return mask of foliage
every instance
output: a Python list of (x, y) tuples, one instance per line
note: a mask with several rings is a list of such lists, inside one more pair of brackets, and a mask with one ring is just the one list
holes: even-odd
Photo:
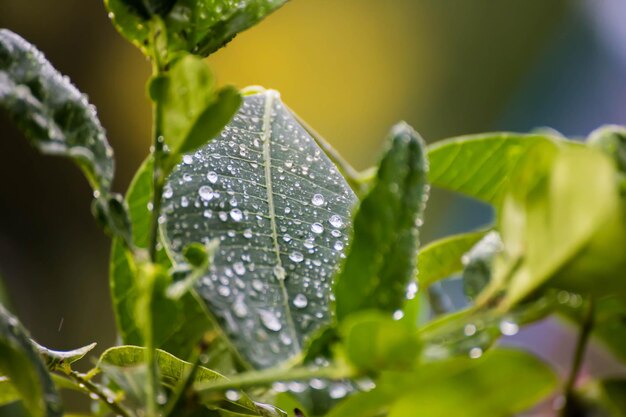
[[(563, 416), (578, 416), (595, 409), (616, 416), (626, 415), (623, 379), (594, 380), (580, 387), (575, 384), (588, 337), (597, 336), (622, 361), (626, 360), (624, 282), (626, 231), (624, 199), (626, 167), (626, 129), (616, 126), (602, 127), (581, 143), (548, 133), (521, 134), (497, 133), (453, 138), (429, 146), (404, 122), (392, 128), (380, 164), (364, 173), (355, 172), (331, 146), (282, 102), (278, 92), (256, 88), (216, 87), (212, 72), (202, 59), (284, 4), (287, 0), (104, 0), (115, 28), (150, 59), (154, 73), (147, 84), (154, 118), (152, 147), (124, 197), (110, 192), (114, 169), (113, 153), (95, 111), (82, 94), (30, 44), (9, 30), (0, 30), (0, 103), (35, 147), (45, 153), (67, 156), (80, 166), (94, 190), (93, 214), (112, 239), (110, 270), (111, 294), (121, 345), (107, 349), (91, 372), (78, 373), (72, 364), (88, 355), (93, 345), (65, 352), (54, 351), (31, 340), (16, 318), (0, 306), (0, 405), (18, 403), (31, 416), (64, 416), (58, 390), (72, 390), (90, 396), (93, 416), (299, 416), (362, 417), (422, 415), (504, 416), (527, 410), (553, 395), (564, 394)], [(497, 218), (488, 228), (450, 236), (420, 248), (419, 232), (431, 186), (446, 188), (493, 205)], [(521, 327), (558, 313), (581, 326), (569, 376), (561, 382), (554, 369), (530, 353), (497, 346), (500, 336), (515, 334)], [(470, 305), (460, 311), (446, 311), (437, 300), (437, 282), (460, 274)]]

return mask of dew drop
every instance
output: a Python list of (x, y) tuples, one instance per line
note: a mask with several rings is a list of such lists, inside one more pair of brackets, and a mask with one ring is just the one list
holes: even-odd
[(311, 225), (311, 231), (317, 234), (319, 234), (323, 232), (324, 228), (322, 224), (316, 222)]
[(219, 295), (223, 296), (224, 297), (228, 297), (231, 293), (230, 289), (228, 287), (224, 286), (220, 286), (217, 291)]
[(281, 281), (284, 281), (286, 276), (285, 271), (285, 270), (282, 266), (278, 265), (276, 265), (273, 270), (273, 273), (276, 278)]
[(217, 172), (211, 171), (207, 173), (207, 177), (208, 181), (214, 184), (217, 182), (218, 178)]
[(258, 280), (259, 279), (254, 279), (252, 282), (252, 286), (255, 290), (260, 292), (261, 291), (264, 289), (264, 285), (263, 285), (262, 281)]
[(276, 332), (281, 330), (282, 326), (281, 322), (278, 319), (275, 314), (269, 311), (260, 309), (258, 311), (262, 324), (269, 330)]
[(347, 389), (343, 385), (337, 384), (333, 386), (332, 386), (329, 392), (330, 397), (334, 399), (339, 399), (345, 397), (347, 393)]
[(294, 251), (290, 253), (289, 258), (294, 262), (299, 263), (303, 261), (304, 259), (304, 257), (302, 253), (297, 251)]
[(208, 201), (212, 200), (214, 196), (212, 187), (206, 186), (201, 186), (198, 191), (199, 194), (202, 200), (207, 201)]
[(233, 220), (237, 222), (241, 221), (243, 217), (243, 214), (241, 210), (239, 209), (232, 209), (230, 212), (230, 216), (232, 219)]
[(476, 333), (477, 329), (475, 325), (473, 324), (467, 324), (464, 328), (464, 334), (467, 336), (472, 336)]
[(235, 262), (233, 265), (233, 269), (236, 274), (241, 276), (245, 274), (246, 270), (246, 269), (242, 262)]
[(518, 333), (519, 331), (519, 325), (513, 322), (507, 320), (503, 320), (500, 324), (499, 328), (500, 328), (501, 333), (506, 336), (512, 336)]
[(308, 300), (306, 296), (303, 294), (298, 294), (294, 297), (293, 301), (293, 305), (297, 308), (301, 309), (305, 308), (308, 304)]
[(333, 246), (334, 249), (338, 251), (339, 251), (343, 250), (344, 246), (344, 243), (341, 241), (336, 241)]
[(192, 164), (193, 162), (193, 157), (190, 155), (184, 155), (183, 158), (183, 162), (188, 165)]
[(482, 349), (478, 347), (473, 347), (475, 348), (470, 349), (469, 353), (469, 357), (473, 359), (476, 359), (482, 356), (483, 352)]
[(173, 195), (173, 190), (172, 188), (168, 186), (169, 187), (165, 187), (163, 191), (163, 197), (166, 199), (168, 199), (172, 197)]
[(243, 300), (243, 298), (239, 297), (241, 298), (237, 298), (237, 299), (233, 305), (233, 311), (235, 315), (239, 318), (243, 318), (247, 316), (248, 311), (247, 307)]
[(336, 228), (339, 228), (343, 226), (343, 222), (340, 216), (336, 215), (334, 215), (330, 217), (329, 221), (332, 226)]
[(325, 202), (323, 195), (319, 194), (314, 194), (311, 201), (313, 205), (318, 207), (323, 205)]
[(248, 239), (252, 237), (253, 233), (252, 233), (251, 229), (245, 229), (243, 232), (243, 236)]
[(239, 400), (241, 396), (239, 392), (235, 390), (227, 390), (225, 393), (226, 398), (230, 401), (237, 401)]

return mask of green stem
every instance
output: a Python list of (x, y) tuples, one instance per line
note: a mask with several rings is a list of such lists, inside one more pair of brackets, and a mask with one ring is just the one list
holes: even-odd
[(228, 379), (204, 382), (195, 385), (196, 392), (201, 396), (208, 394), (215, 391), (221, 391), (229, 389), (243, 389), (252, 387), (269, 385), (275, 382), (294, 380), (307, 380), (316, 378), (337, 380), (354, 377), (354, 372), (347, 367), (337, 367), (311, 368), (301, 367), (303, 368), (283, 369), (269, 369), (261, 371), (256, 371), (248, 372), (236, 375)]
[(97, 396), (99, 400), (106, 404), (107, 406), (115, 415), (125, 417), (133, 417), (133, 413), (118, 402), (104, 391), (104, 388), (92, 382), (81, 374), (72, 370), (66, 374), (75, 381), (78, 385), (80, 387)]
[(591, 297), (587, 303), (580, 330), (569, 375), (564, 388), (565, 404), (560, 413), (560, 417), (566, 417), (576, 415), (575, 411), (576, 407), (575, 386), (583, 361), (587, 345), (594, 325), (595, 317), (595, 308), (593, 299)]

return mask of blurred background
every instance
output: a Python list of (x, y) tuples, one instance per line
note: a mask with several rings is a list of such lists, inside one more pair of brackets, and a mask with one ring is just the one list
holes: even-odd
[[(222, 83), (242, 87), (253, 84), (280, 90), (284, 101), (322, 134), (359, 169), (374, 163), (389, 127), (401, 119), (408, 121), (430, 143), (450, 136), (496, 130), (527, 131), (547, 125), (567, 135), (584, 136), (601, 124), (626, 122), (626, 4), (623, 0), (294, 0), (258, 26), (246, 32), (208, 60)], [(100, 350), (115, 342), (114, 320), (108, 295), (108, 241), (90, 216), (91, 191), (79, 172), (69, 161), (37, 155), (4, 115), (0, 113), (0, 271), (14, 310), (39, 342), (59, 350), (98, 341)], [(150, 111), (144, 88), (150, 67), (140, 53), (116, 33), (100, 0), (0, 0), (0, 26), (14, 30), (39, 47), (62, 73), (67, 74), (97, 107), (117, 157), (116, 191), (124, 191), (149, 148)], [(481, 205), (436, 190), (429, 205), (423, 242), (490, 222), (491, 212)], [(546, 348), (542, 355), (560, 358), (555, 352), (571, 343), (571, 330), (549, 322), (518, 335), (520, 344), (541, 338)], [(595, 347), (591, 366), (601, 370), (611, 366), (610, 359)]]

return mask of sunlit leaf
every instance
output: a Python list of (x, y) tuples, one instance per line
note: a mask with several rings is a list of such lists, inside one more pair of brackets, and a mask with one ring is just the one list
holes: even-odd
[(40, 345), (33, 341), (32, 342), (43, 358), (49, 370), (60, 370), (62, 371), (68, 369), (68, 366), (81, 359), (95, 347), (96, 343), (91, 344), (80, 348), (67, 351), (58, 351), (50, 349)]
[[(167, 52), (170, 56), (178, 52), (188, 52), (203, 56), (207, 56), (231, 40), (234, 36), (257, 23), (273, 11), (285, 4), (287, 0), (153, 0), (147, 2), (137, 0), (105, 0), (105, 4), (116, 28), (123, 36), (137, 46), (147, 55), (152, 55), (151, 46), (154, 42), (155, 30), (162, 30), (166, 32), (167, 40)], [(163, 24), (155, 24), (155, 19), (161, 19)]]
[(350, 314), (360, 310), (375, 309), (391, 312), (402, 307), (408, 283), (415, 278), (418, 242), (418, 230), (428, 194), (426, 179), (428, 168), (423, 139), (407, 125), (401, 122), (392, 129), (389, 139), (389, 148), (380, 163), (377, 175), (369, 192), (363, 199), (355, 216), (353, 238), (346, 259), (338, 276), (335, 288), (337, 318), (341, 320)]
[(14, 389), (18, 392), (24, 406), (33, 417), (58, 417), (62, 416), (61, 401), (46, 367), (35, 347), (32, 343), (28, 334), (16, 318), (9, 313), (0, 304), (0, 375), (8, 377)]
[(298, 354), (305, 339), (330, 320), (329, 301), (331, 280), (348, 239), (351, 210), (355, 202), (354, 194), (336, 168), (284, 106), (274, 90), (246, 96), (243, 106), (221, 135), (193, 154), (187, 156), (172, 174), (164, 191), (163, 214), (164, 218), (163, 229), (167, 245), (177, 262), (183, 262), (182, 251), (190, 242), (206, 243), (213, 239), (221, 240), (211, 272), (198, 282), (197, 291), (217, 318), (238, 351), (255, 367), (262, 368), (278, 364)]
[(465, 136), (441, 141), (429, 146), (428, 155), (432, 169), (429, 175), (429, 179), (433, 185), (461, 193), (498, 206), (511, 183), (511, 175), (516, 168), (519, 162), (528, 157), (528, 151), (539, 144), (551, 143), (558, 144), (572, 143), (553, 136), (533, 134), (528, 135), (509, 133), (493, 133), (477, 135)]
[(86, 97), (53, 67), (37, 49), (19, 36), (6, 29), (0, 29), (0, 107), (4, 107), (22, 131), (40, 151), (44, 153), (69, 157), (81, 167), (93, 188), (108, 191), (113, 177), (114, 169), (113, 152), (106, 139), (104, 131), (96, 115), (94, 107), (89, 104)]
[(462, 256), (467, 252), (485, 235), (486, 231), (473, 232), (451, 236), (433, 242), (420, 249), (418, 256), (418, 279), (420, 286), (424, 288), (433, 283), (459, 272), (463, 269)]
[[(549, 367), (537, 358), (521, 351), (500, 349), (493, 351), (478, 359), (458, 358), (422, 365), (412, 372), (387, 372), (377, 382), (376, 388), (371, 391), (354, 395), (342, 403), (331, 412), (327, 417), (375, 417), (381, 415), (388, 415), (392, 417), (420, 416), (437, 417), (461, 416), (472, 417), (499, 416), (510, 415), (527, 409), (548, 396), (557, 387), (557, 378)], [(513, 377), (516, 383), (511, 383)]]
[(17, 401), (21, 400), (20, 394), (15, 388), (10, 380), (6, 377), (0, 375), (0, 407), (7, 404)]

